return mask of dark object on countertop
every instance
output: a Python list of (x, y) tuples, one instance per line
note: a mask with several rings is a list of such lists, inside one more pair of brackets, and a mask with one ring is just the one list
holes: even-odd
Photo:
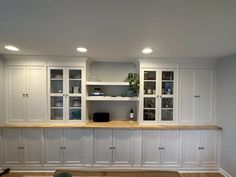
[(94, 113), (93, 116), (93, 121), (96, 122), (109, 122), (109, 113), (101, 112), (99, 113)]
[(2, 176), (8, 173), (9, 173), (10, 169), (11, 168), (8, 168), (4, 170), (0, 173), (0, 176)]
[(55, 175), (53, 176), (55, 177), (72, 177), (72, 175), (71, 174), (66, 172), (61, 172), (63, 173), (59, 173)]

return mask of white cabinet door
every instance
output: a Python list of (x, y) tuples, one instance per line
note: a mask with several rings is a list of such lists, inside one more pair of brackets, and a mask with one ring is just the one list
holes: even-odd
[(180, 132), (176, 130), (163, 130), (162, 133), (162, 148), (163, 146), (164, 150), (162, 150), (162, 165), (175, 166), (180, 165)]
[(198, 83), (198, 95), (198, 99), (197, 115), (198, 123), (211, 123), (212, 121), (212, 103), (213, 89), (212, 84), (213, 86), (213, 71), (209, 69), (197, 69)]
[(112, 130), (108, 129), (95, 129), (94, 132), (94, 145), (93, 149), (94, 153), (94, 166), (110, 166), (112, 163)]
[(113, 153), (113, 166), (131, 166), (133, 161), (133, 147), (132, 134), (132, 130), (113, 130), (113, 148), (114, 146)]
[(62, 163), (63, 159), (63, 129), (45, 129), (45, 164), (48, 165), (58, 165)]
[(197, 166), (199, 162), (199, 158), (200, 154), (199, 150), (200, 144), (200, 131), (194, 130), (183, 130), (182, 133), (182, 164), (185, 166)]
[(64, 153), (64, 163), (67, 164), (72, 164), (78, 166), (82, 166), (83, 164), (83, 129), (64, 129), (64, 148), (65, 146)]
[(212, 121), (212, 116), (213, 108), (212, 104), (213, 96), (213, 73), (212, 69), (181, 69), (180, 71), (180, 75), (179, 98), (180, 102), (179, 107), (179, 114), (180, 122), (183, 123), (199, 123), (204, 124), (211, 123)]
[(203, 149), (201, 151), (200, 161), (201, 165), (207, 165), (205, 166), (213, 165), (217, 165), (218, 163), (218, 156), (219, 136), (219, 132), (216, 130), (203, 130), (205, 131), (201, 131), (201, 147), (203, 147)]
[(153, 130), (143, 130), (143, 143), (142, 141), (143, 151), (142, 155), (143, 157), (143, 166), (156, 166), (160, 165), (161, 161), (161, 131)]
[(34, 165), (32, 166), (38, 165), (42, 165), (43, 161), (43, 131), (44, 130), (40, 129), (27, 128), (23, 130), (23, 135), (24, 153), (24, 157), (23, 159), (25, 164), (28, 165)]
[(14, 128), (7, 128), (3, 130), (4, 144), (4, 165), (19, 165), (23, 163), (22, 160), (22, 129)]
[(195, 105), (196, 105), (195, 100), (194, 93), (195, 95), (195, 73), (193, 69), (181, 69), (180, 72), (180, 76), (179, 95), (179, 102), (180, 100), (179, 109), (179, 119), (181, 123), (194, 123), (195, 119), (194, 113)]
[(8, 121), (13, 122), (24, 122), (26, 114), (26, 84), (25, 86), (26, 78), (26, 74), (25, 67), (13, 67), (13, 66), (7, 68), (7, 109)]
[(32, 122), (43, 122), (45, 119), (46, 121), (46, 71), (45, 67), (28, 67), (27, 70), (27, 115), (27, 119)]

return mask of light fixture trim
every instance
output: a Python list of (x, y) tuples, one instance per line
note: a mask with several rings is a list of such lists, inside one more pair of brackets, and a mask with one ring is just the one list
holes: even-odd
[(147, 47), (143, 49), (142, 52), (142, 53), (147, 54), (149, 54), (153, 52), (153, 49), (149, 47)]
[(78, 52), (85, 53), (88, 51), (85, 47), (78, 47), (77, 50)]
[(16, 52), (20, 50), (20, 49), (12, 45), (7, 45), (3, 47), (5, 48), (5, 49), (13, 51), (17, 51)]

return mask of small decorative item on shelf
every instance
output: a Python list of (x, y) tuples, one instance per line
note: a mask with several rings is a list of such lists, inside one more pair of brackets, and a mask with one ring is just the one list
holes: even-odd
[(93, 93), (92, 91), (90, 95), (93, 96), (104, 96), (105, 95), (102, 91), (101, 93), (101, 89), (99, 88), (95, 88)]
[[(137, 73), (128, 73), (128, 76), (125, 81), (128, 81), (129, 83), (129, 89), (127, 93), (127, 96), (138, 96), (139, 90), (139, 78)], [(132, 95), (131, 93), (132, 91)]]
[(129, 119), (132, 120), (134, 119), (134, 112), (132, 108), (131, 109), (129, 115)]

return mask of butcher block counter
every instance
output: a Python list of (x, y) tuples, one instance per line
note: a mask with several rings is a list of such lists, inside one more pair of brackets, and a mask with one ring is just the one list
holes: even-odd
[(35, 124), (37, 123), (31, 124), (33, 123), (15, 124), (8, 124), (0, 125), (0, 128), (105, 128), (116, 129), (114, 128), (121, 129), (155, 129), (166, 130), (164, 129), (170, 130), (174, 129), (172, 130), (183, 129), (181, 130), (196, 129), (222, 129), (222, 128), (217, 125), (211, 125), (213, 124), (208, 125), (192, 124), (183, 124), (185, 125), (177, 124), (173, 124), (165, 125), (167, 124), (149, 125), (145, 125), (139, 124), (135, 121), (111, 121), (109, 122), (97, 122), (77, 123), (43, 123), (45, 124), (39, 123)]

